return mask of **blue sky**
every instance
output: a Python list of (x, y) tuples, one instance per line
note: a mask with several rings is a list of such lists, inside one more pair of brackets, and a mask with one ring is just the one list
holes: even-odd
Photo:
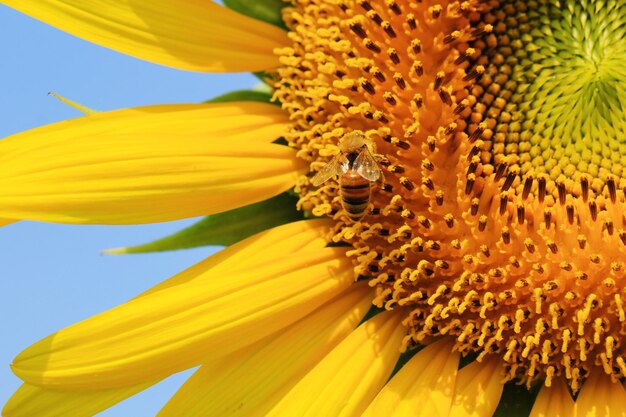
[[(193, 222), (189, 219), (177, 222), (129, 227), (73, 226), (23, 222), (0, 229), (0, 403), (4, 404), (21, 382), (8, 369), (12, 358), (27, 346), (61, 328), (121, 303), (175, 273), (202, 259), (219, 248), (212, 247), (151, 255), (104, 256), (99, 253), (101, 249), (145, 242), (171, 233)], [(0, 138), (38, 126), (80, 116), (78, 112), (48, 96), (48, 91), (53, 91), (96, 110), (106, 110), (150, 104), (198, 102), (234, 89), (248, 88), (257, 83), (251, 74), (204, 74), (179, 71), (137, 60), (75, 38), (0, 5), (0, 48), (4, 57), (0, 72)], [(176, 375), (163, 383), (105, 412), (99, 416), (153, 416), (184, 380), (184, 375)]]

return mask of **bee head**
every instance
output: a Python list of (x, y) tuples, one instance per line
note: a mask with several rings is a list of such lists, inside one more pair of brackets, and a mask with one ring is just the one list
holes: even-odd
[(361, 148), (367, 147), (371, 154), (376, 154), (376, 149), (375, 144), (365, 136), (362, 132), (358, 131), (354, 131), (347, 134), (341, 138), (338, 145), (341, 152), (345, 154), (354, 153), (358, 153)]

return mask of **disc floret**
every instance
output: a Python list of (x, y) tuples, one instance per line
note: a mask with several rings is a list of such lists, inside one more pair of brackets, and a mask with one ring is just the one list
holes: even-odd
[(293, 47), (282, 49), (277, 96), (291, 113), (292, 129), (288, 139), (311, 164), (311, 172), (318, 171), (335, 152), (338, 140), (350, 131), (360, 131), (377, 144), (384, 157), (385, 185), (373, 189), (370, 213), (357, 223), (350, 222), (341, 210), (337, 187), (331, 183), (312, 188), (309, 175), (299, 181), (300, 207), (338, 220), (334, 240), (352, 243), (356, 274), (371, 277), (375, 305), (405, 314), (405, 349), (443, 335), (455, 338), (456, 348), (465, 354), (500, 357), (506, 364), (508, 377), (530, 382), (542, 378), (548, 386), (556, 375), (564, 376), (575, 391), (594, 366), (617, 379), (626, 376), (625, 354), (621, 341), (626, 318), (624, 308), (626, 236), (623, 218), (626, 182), (621, 163), (624, 117), (620, 97), (623, 57), (626, 46), (623, 31), (626, 9), (618, 5), (596, 8), (594, 3), (550, 0), (527, 2), (488, 1), (377, 2), (340, 0), (299, 2), (285, 12), (286, 22), (292, 26)]

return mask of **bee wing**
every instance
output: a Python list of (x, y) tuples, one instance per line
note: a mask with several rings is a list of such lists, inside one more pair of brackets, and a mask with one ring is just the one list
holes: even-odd
[(375, 159), (372, 155), (367, 148), (363, 148), (355, 160), (353, 165), (353, 169), (361, 176), (369, 181), (374, 182), (378, 180), (381, 175), (381, 171)]
[(320, 185), (330, 179), (331, 177), (336, 176), (343, 174), (343, 171), (341, 163), (341, 154), (338, 154), (324, 166), (322, 168), (311, 180), (311, 183), (316, 187)]

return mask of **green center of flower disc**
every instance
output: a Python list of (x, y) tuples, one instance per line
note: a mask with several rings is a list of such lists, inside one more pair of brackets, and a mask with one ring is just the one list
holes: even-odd
[[(579, 182), (584, 173), (597, 181), (591, 181), (591, 188), (598, 193), (610, 175), (621, 179), (625, 177), (626, 157), (626, 115), (623, 105), (626, 75), (624, 64), (626, 57), (626, 5), (619, 2), (565, 1), (550, 1), (507, 4), (494, 14), (497, 20), (494, 24), (498, 45), (486, 51), (498, 79), (507, 81), (497, 86), (493, 79), (486, 80), (495, 98), (488, 110), (498, 114), (498, 126), (493, 146), (494, 157), (519, 165), (521, 174), (545, 174), (554, 181), (565, 178)], [(502, 109), (498, 108), (504, 99), (507, 103)]]

